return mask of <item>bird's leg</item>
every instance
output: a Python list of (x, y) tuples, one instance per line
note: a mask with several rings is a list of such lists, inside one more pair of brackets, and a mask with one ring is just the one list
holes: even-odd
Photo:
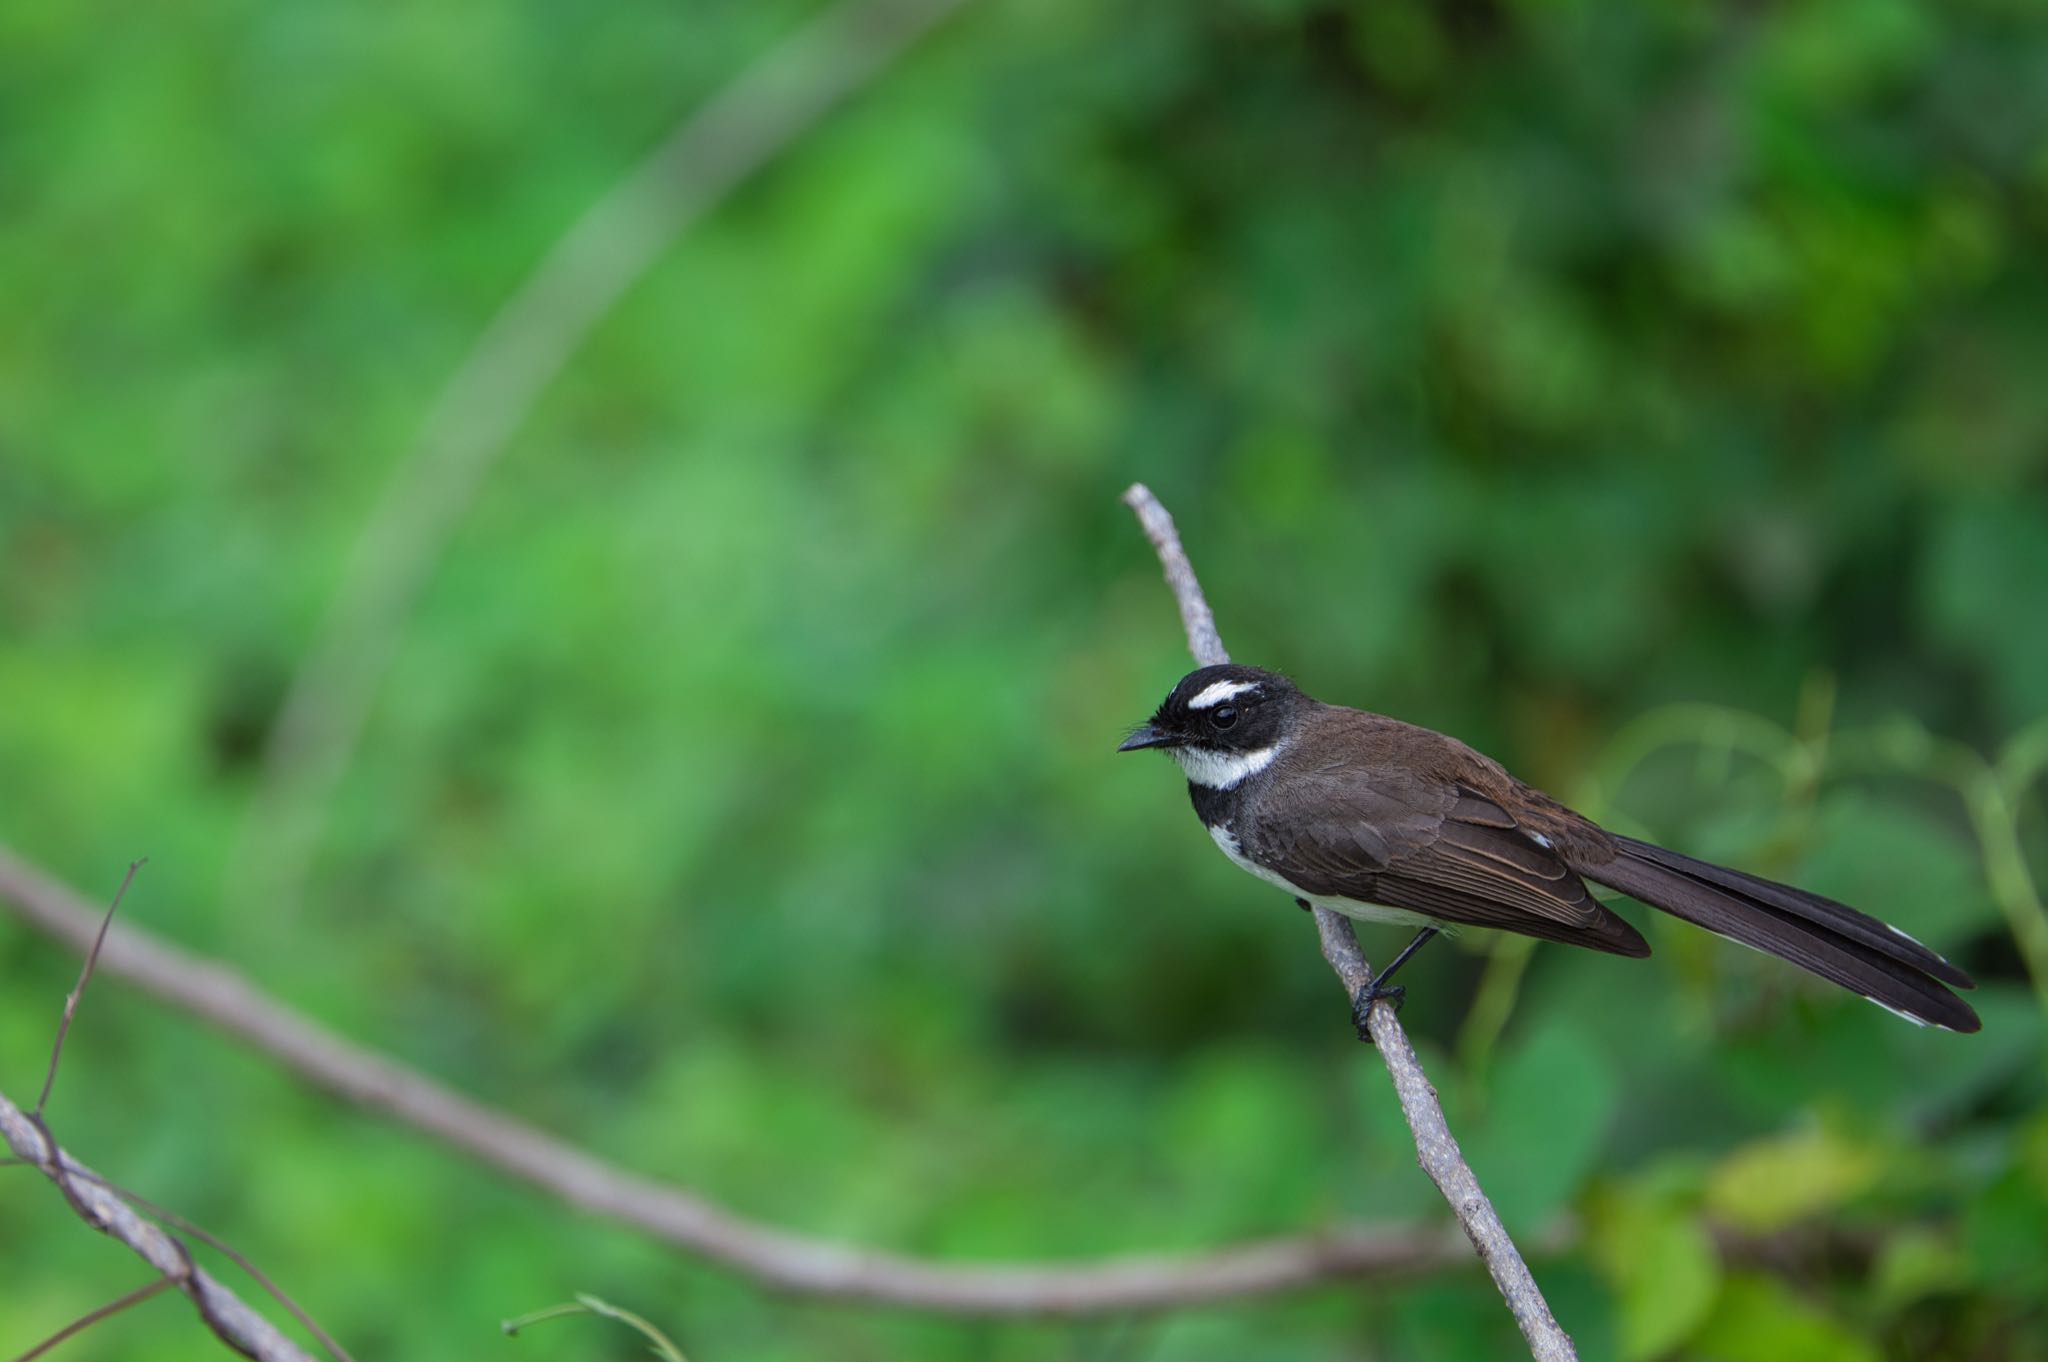
[(1369, 1019), (1373, 1005), (1384, 998), (1398, 1010), (1406, 990), (1399, 985), (1389, 985), (1388, 981), (1421, 946), (1438, 934), (1439, 928), (1433, 925), (1423, 927), (1386, 967), (1353, 996), (1353, 1020), (1359, 1038), (1370, 1043)]

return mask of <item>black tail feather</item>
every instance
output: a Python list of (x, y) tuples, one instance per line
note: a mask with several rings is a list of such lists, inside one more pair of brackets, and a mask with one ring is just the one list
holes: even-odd
[(1806, 920), (1866, 946), (1887, 957), (1962, 989), (1975, 987), (1970, 976), (1927, 947), (1885, 923), (1832, 899), (1730, 868), (1690, 858), (1633, 838), (1615, 837), (1625, 852), (1651, 861), (1667, 869)]
[(1574, 867), (1583, 875), (1727, 938), (1779, 957), (1914, 1020), (1964, 1032), (1976, 1032), (1982, 1024), (1969, 1006), (1942, 983), (1973, 987), (1970, 977), (1930, 950), (1872, 918), (1823, 897), (1687, 857), (1632, 839), (1615, 837), (1620, 853), (1612, 862)]

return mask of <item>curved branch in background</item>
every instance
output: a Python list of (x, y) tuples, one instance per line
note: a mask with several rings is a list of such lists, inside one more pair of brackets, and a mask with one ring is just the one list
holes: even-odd
[[(1074, 1316), (1127, 1313), (1295, 1290), (1339, 1279), (1392, 1279), (1446, 1269), (1465, 1262), (1468, 1251), (1456, 1235), (1421, 1227), (1355, 1227), (1244, 1244), (1190, 1256), (1144, 1255), (1075, 1263), (969, 1265), (937, 1262), (835, 1243), (747, 1220), (690, 1189), (623, 1170), (512, 1116), (485, 1106), (390, 1058), (355, 1045), (269, 997), (233, 969), (181, 950), (128, 923), (116, 923), (103, 945), (97, 968), (213, 1025), (351, 1104), (386, 1114), (576, 1207), (609, 1217), (776, 1289), (812, 1296), (979, 1316)], [(0, 895), (27, 923), (80, 951), (90, 948), (100, 917), (80, 895), (0, 848)]]
[(17, 1156), (49, 1176), (82, 1219), (126, 1245), (193, 1301), (203, 1321), (223, 1342), (260, 1362), (312, 1362), (311, 1358), (225, 1286), (194, 1263), (185, 1245), (127, 1204), (101, 1178), (58, 1146), (38, 1120), (0, 1094), (0, 1136)]
[(966, 0), (850, 0), (828, 10), (771, 51), (693, 114), (573, 225), (497, 313), (435, 399), (412, 450), (400, 460), (359, 539), (316, 641), (294, 678), (265, 748), (263, 772), (243, 840), (243, 877), (270, 912), (296, 905), (327, 804), (349, 766), (419, 593), (479, 487), (537, 401), (600, 321), (678, 238), (845, 100), (867, 85)]
[[(1383, 1000), (1371, 1007), (1367, 1021), (1376, 1049), (1385, 1062), (1416, 1144), (1418, 1161), (1446, 1199), (1493, 1278), (1538, 1362), (1576, 1362), (1575, 1348), (1550, 1311), (1522, 1257), (1460, 1151), (1447, 1126), (1438, 1099), (1392, 1007)], [(1170, 516), (1146, 486), (1136, 483), (1123, 494), (1154, 547), (1182, 616), (1190, 650), (1199, 666), (1219, 664), (1230, 660)], [(1351, 997), (1374, 977), (1346, 917), (1320, 907), (1314, 914), (1323, 953)]]

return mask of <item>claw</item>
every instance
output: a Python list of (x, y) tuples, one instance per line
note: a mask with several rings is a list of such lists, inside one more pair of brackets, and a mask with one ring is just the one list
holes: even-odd
[(1405, 998), (1405, 987), (1398, 985), (1379, 986), (1376, 982), (1359, 989), (1353, 998), (1352, 1013), (1355, 1030), (1360, 1040), (1370, 1044), (1372, 1040), (1369, 1024), (1372, 1007), (1379, 1001), (1387, 1001), (1398, 1013)]
[(1422, 928), (1400, 953), (1386, 967), (1358, 990), (1353, 999), (1353, 1022), (1359, 1038), (1370, 1043), (1369, 1023), (1372, 1006), (1381, 999), (1390, 1002), (1398, 1013), (1405, 994), (1405, 988), (1387, 982), (1421, 946), (1438, 934), (1439, 928), (1433, 924)]

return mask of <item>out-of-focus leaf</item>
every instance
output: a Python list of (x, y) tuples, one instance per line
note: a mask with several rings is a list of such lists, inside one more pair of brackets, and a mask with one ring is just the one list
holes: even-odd
[(1427, 1282), (1400, 1302), (1387, 1340), (1389, 1355), (1407, 1357), (1483, 1358), (1513, 1355), (1524, 1347), (1498, 1300), (1472, 1290), (1469, 1278), (1464, 1284), (1443, 1280)]
[(1878, 1302), (1893, 1310), (1932, 1294), (1963, 1288), (1968, 1282), (1969, 1262), (1950, 1237), (1927, 1229), (1910, 1227), (1886, 1240), (1872, 1275), (1871, 1289)]
[(2048, 1199), (2048, 1111), (2039, 1111), (2021, 1128), (2016, 1140), (2016, 1166), (2039, 1195)]
[(1716, 1169), (1707, 1187), (1706, 1206), (1713, 1214), (1739, 1228), (1764, 1233), (1838, 1205), (1868, 1188), (1882, 1167), (1882, 1155), (1824, 1127), (1817, 1126), (1752, 1142), (1731, 1153)]
[(1503, 1220), (1513, 1232), (1539, 1229), (1561, 1208), (1595, 1164), (1619, 1094), (1604, 1051), (1575, 1025), (1561, 1019), (1542, 1025), (1501, 1060), (1494, 1071), (1483, 1126), (1465, 1141), (1466, 1151)]
[(1588, 1235), (1595, 1258), (1618, 1297), (1618, 1334), (1623, 1358), (1643, 1359), (1661, 1356), (1686, 1339), (1712, 1309), (1721, 1279), (1721, 1265), (1711, 1237), (1684, 1201), (1645, 1183), (1605, 1189), (1588, 1210)]
[(1878, 1349), (1834, 1320), (1801, 1301), (1774, 1279), (1751, 1273), (1731, 1274), (1707, 1323), (1692, 1340), (1687, 1356), (1706, 1362), (1864, 1362), (1878, 1362)]
[(2010, 612), (2014, 602), (2048, 600), (2048, 516), (2036, 499), (2009, 499), (1954, 506), (1939, 520), (1934, 534), (1922, 602), (1929, 626), (1948, 647), (1984, 667), (2008, 725), (2035, 718), (2048, 691), (2048, 630), (2015, 626)]
[(2015, 1133), (2010, 1162), (1999, 1175), (1986, 1180), (1971, 1198), (1963, 1214), (1963, 1243), (1970, 1263), (1972, 1280), (1982, 1286), (2035, 1298), (2048, 1289), (2048, 1242), (2041, 1230), (2048, 1222), (2048, 1187), (2037, 1177), (2029, 1147), (2048, 1126), (2048, 1113), (2029, 1120), (2027, 1130)]
[(1965, 1038), (1929, 1029), (1894, 1035), (1892, 1049), (1898, 1060), (1891, 1092), (1909, 1094), (1910, 1110), (1916, 1117), (1944, 1116), (1981, 1098), (1998, 1085), (2037, 1065), (2048, 1036), (2048, 1019), (2034, 993), (2023, 985), (2010, 982), (1984, 985), (1966, 996), (1983, 1020), (1983, 1031)]
[(1948, 951), (1976, 931), (2000, 920), (1967, 828), (1945, 826), (1936, 819), (1948, 809), (1935, 801), (1949, 796), (1935, 788), (1922, 788), (1920, 807), (1875, 798), (1849, 787), (1836, 787), (1824, 794), (1798, 880), (1802, 887), (1840, 899), (1894, 925), (1939, 950)]

